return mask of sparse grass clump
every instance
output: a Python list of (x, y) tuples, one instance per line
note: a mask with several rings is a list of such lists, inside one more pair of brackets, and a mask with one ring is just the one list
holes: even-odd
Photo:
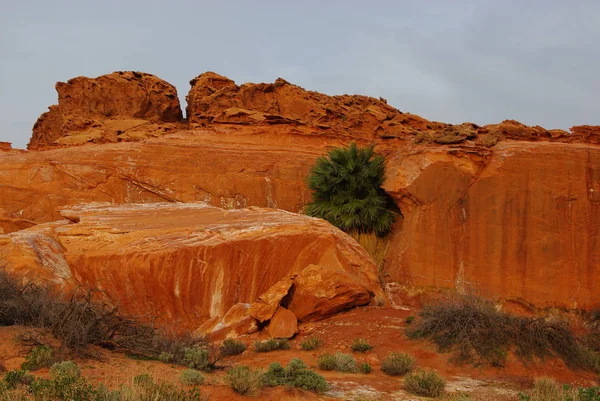
[(184, 362), (186, 366), (193, 369), (206, 371), (212, 369), (212, 365), (209, 358), (209, 350), (199, 347), (192, 347), (190, 348), (184, 348)]
[(243, 342), (232, 339), (227, 339), (223, 341), (220, 350), (221, 356), (230, 356), (242, 354), (246, 350), (246, 346)]
[(359, 372), (364, 373), (362, 374), (367, 374), (371, 373), (372, 369), (371, 365), (369, 363), (365, 362), (358, 364), (358, 368)]
[(26, 357), (26, 361), (22, 363), (21, 368), (25, 370), (32, 371), (51, 366), (55, 362), (54, 353), (54, 349), (46, 345), (40, 345), (32, 348)]
[(327, 391), (330, 387), (322, 376), (312, 371), (307, 369), (305, 363), (299, 359), (292, 359), (285, 369), (277, 362), (271, 363), (267, 372), (263, 375), (262, 380), (263, 384), (270, 387), (279, 386), (291, 386), (300, 388), (309, 391), (320, 393)]
[(427, 369), (426, 370), (421, 369), (408, 373), (404, 380), (404, 386), (407, 391), (414, 394), (427, 397), (437, 397), (442, 395), (444, 391), (446, 382), (436, 371)]
[(256, 341), (254, 344), (254, 348), (256, 352), (269, 352), (277, 350), (285, 350), (290, 349), (290, 345), (288, 339), (269, 339), (264, 341)]
[(181, 372), (180, 377), (180, 381), (185, 385), (200, 385), (204, 382), (205, 378), (204, 377), (199, 371), (192, 369), (186, 369)]
[(596, 401), (600, 400), (600, 387), (591, 387), (587, 388), (583, 387), (571, 387), (568, 385), (561, 385), (553, 379), (547, 377), (535, 378), (533, 389), (525, 393), (519, 393), (519, 401)]
[(351, 346), (352, 351), (357, 352), (364, 353), (371, 350), (373, 348), (368, 342), (366, 339), (358, 338), (353, 341), (353, 342)]
[(310, 336), (303, 340), (300, 344), (302, 350), (307, 351), (315, 350), (316, 349), (323, 345), (324, 342), (322, 338), (315, 336)]
[(16, 371), (8, 372), (3, 382), (0, 382), (0, 400), (13, 401), (22, 401), (32, 399), (36, 401), (146, 401), (154, 400), (175, 401), (204, 401), (208, 398), (202, 395), (199, 389), (184, 390), (167, 383), (155, 383), (149, 374), (138, 375), (133, 380), (133, 386), (122, 385), (119, 389), (109, 390), (103, 383), (96, 386), (88, 382), (85, 378), (81, 377), (79, 367), (73, 362), (67, 361), (54, 364), (50, 370), (50, 379), (39, 378), (35, 379), (24, 371)]
[(319, 369), (324, 370), (333, 370), (341, 372), (356, 373), (358, 369), (355, 358), (350, 354), (346, 354), (338, 352), (334, 354), (330, 354), (326, 353), (319, 356), (318, 361), (318, 365)]
[(50, 377), (54, 379), (60, 377), (68, 377), (77, 378), (81, 376), (80, 369), (77, 364), (71, 361), (62, 361), (52, 365), (49, 371)]
[(460, 363), (471, 363), (476, 366), (481, 365), (503, 366), (510, 350), (525, 363), (552, 358), (560, 358), (571, 368), (595, 369), (600, 367), (600, 356), (573, 333), (566, 321), (536, 317), (528, 317), (514, 316), (498, 310), (493, 302), (470, 295), (449, 298), (437, 304), (426, 307), (421, 311), (419, 318), (406, 331), (410, 339), (427, 339), (436, 344), (440, 352), (452, 352), (454, 361)]
[(247, 366), (236, 366), (227, 370), (224, 380), (236, 393), (243, 395), (253, 395), (257, 393), (262, 386), (262, 376), (259, 370), (253, 370)]
[(415, 367), (416, 363), (415, 357), (407, 353), (401, 353), (392, 352), (385, 358), (381, 362), (381, 370), (385, 373), (392, 376), (399, 376), (404, 375), (411, 371)]

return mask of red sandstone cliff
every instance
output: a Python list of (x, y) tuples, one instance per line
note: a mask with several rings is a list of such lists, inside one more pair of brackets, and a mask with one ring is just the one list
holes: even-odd
[[(392, 235), (385, 268), (391, 279), (405, 286), (427, 287), (436, 286), (477, 290), (485, 296), (522, 299), (538, 305), (589, 308), (600, 304), (600, 294), (594, 290), (593, 278), (600, 273), (599, 209), (600, 179), (600, 127), (574, 126), (570, 132), (525, 126), (513, 120), (483, 127), (470, 123), (455, 125), (434, 122), (394, 109), (383, 100), (360, 96), (329, 96), (304, 90), (281, 79), (272, 84), (246, 84), (239, 86), (227, 78), (208, 72), (193, 79), (188, 97), (188, 122), (163, 122), (181, 118), (174, 109), (171, 90), (159, 91), (150, 109), (141, 106), (143, 97), (129, 96), (138, 79), (120, 79), (117, 73), (95, 79), (83, 78), (69, 86), (70, 96), (80, 99), (94, 98), (100, 106), (105, 92), (111, 93), (111, 102), (121, 105), (108, 117), (103, 117), (103, 106), (83, 108), (84, 100), (68, 103), (66, 88), (59, 85), (59, 109), (67, 110), (59, 126), (48, 123), (45, 131), (35, 130), (30, 147), (54, 145), (65, 147), (41, 152), (0, 152), (0, 181), (3, 196), (0, 202), (7, 218), (41, 222), (59, 219), (59, 207), (96, 200), (119, 203), (168, 201), (175, 202), (205, 201), (226, 208), (264, 206), (299, 211), (310, 196), (304, 181), (314, 160), (332, 147), (344, 145), (355, 139), (362, 144), (373, 143), (389, 160), (384, 189), (394, 197), (404, 216)], [(152, 122), (136, 135), (117, 134), (113, 129), (93, 138), (68, 129), (70, 122), (85, 118), (100, 122), (106, 126), (124, 124), (131, 119), (147, 118)], [(78, 148), (65, 145), (92, 142), (140, 141), (136, 143), (90, 144)], [(136, 110), (155, 110), (141, 116)], [(165, 137), (166, 127), (175, 133)], [(100, 91), (92, 90), (102, 83)]]

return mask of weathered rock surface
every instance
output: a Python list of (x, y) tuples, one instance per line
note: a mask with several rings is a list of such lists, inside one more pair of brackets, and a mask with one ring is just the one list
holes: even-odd
[(95, 78), (80, 77), (74, 78), (65, 83), (60, 82), (55, 85), (58, 95), (58, 105), (49, 106), (49, 111), (41, 115), (33, 128), (33, 134), (28, 146), (31, 149), (57, 145), (78, 145), (90, 142), (100, 143), (105, 142), (115, 142), (123, 140), (136, 140), (149, 136), (158, 136), (179, 127), (175, 124), (164, 124), (182, 121), (182, 113), (175, 87), (153, 75), (145, 73), (128, 71), (129, 72), (116, 72)]
[(326, 152), (328, 147), (339, 146), (340, 141), (333, 138), (320, 138), (303, 134), (293, 135), (282, 128), (268, 132), (258, 128), (248, 128), (240, 131), (198, 130), (140, 142), (82, 146), (40, 151), (0, 153), (0, 205), (11, 217), (41, 222), (61, 219), (58, 209), (64, 206), (92, 202), (137, 203), (169, 201), (176, 202), (202, 201), (228, 209), (252, 206), (279, 208), (296, 212), (311, 198), (304, 181), (315, 159)]
[(385, 190), (394, 196), (404, 215), (404, 220), (394, 233), (385, 267), (393, 280), (403, 284), (425, 287), (447, 287), (472, 290), (485, 296), (523, 299), (540, 306), (559, 306), (573, 308), (592, 308), (600, 302), (600, 294), (595, 287), (595, 279), (600, 273), (600, 146), (595, 145), (508, 141), (499, 143), (489, 152), (457, 148), (451, 151), (437, 147), (403, 149), (389, 157)]
[(279, 307), (270, 321), (268, 330), (269, 334), (272, 338), (292, 338), (298, 331), (298, 320), (295, 314), (291, 311), (285, 308)]
[[(205, 73), (192, 80), (188, 100), (189, 123), (169, 122), (180, 118), (171, 105), (173, 90), (155, 85), (161, 94), (149, 109), (142, 107), (144, 96), (135, 96), (138, 77), (111, 74), (94, 80), (80, 79), (59, 88), (59, 103), (40, 121), (40, 126), (65, 128), (57, 137), (53, 128), (38, 128), (31, 142), (40, 149), (58, 140), (66, 147), (73, 136), (87, 138), (78, 127), (79, 121), (101, 121), (103, 126), (130, 126), (131, 120), (143, 119), (148, 125), (135, 135), (135, 128), (105, 134), (91, 141), (105, 142), (142, 140), (136, 143), (91, 144), (37, 152), (0, 151), (0, 206), (5, 212), (0, 218), (0, 231), (11, 232), (31, 224), (61, 219), (58, 208), (83, 202), (102, 201), (118, 203), (174, 201), (179, 202), (203, 201), (229, 209), (257, 206), (299, 211), (311, 197), (304, 180), (316, 158), (355, 139), (361, 146), (372, 143), (389, 161), (384, 187), (396, 200), (405, 218), (394, 231), (385, 269), (404, 288), (438, 286), (463, 289), (473, 288), (484, 295), (523, 299), (536, 305), (591, 308), (600, 302), (600, 294), (592, 291), (593, 278), (600, 268), (597, 209), (600, 126), (574, 126), (570, 132), (527, 126), (512, 120), (485, 126), (468, 123), (454, 125), (435, 122), (390, 107), (384, 100), (361, 96), (329, 96), (305, 90), (280, 79), (272, 84), (235, 84), (232, 80), (214, 73)], [(250, 315), (266, 323), (280, 306), (293, 310), (286, 297), (295, 289), (297, 277), (282, 276), (278, 288), (262, 291), (263, 299), (251, 301)], [(105, 92), (92, 86), (94, 82), (120, 98), (117, 109), (108, 108)], [(174, 134), (153, 139), (147, 137), (166, 133), (170, 123)], [(300, 318), (306, 318), (300, 308), (293, 311)]]
[[(367, 304), (374, 298), (382, 300), (382, 292), (378, 285), (374, 263), (362, 248), (350, 237), (322, 220), (287, 212), (268, 209), (239, 209), (230, 211), (198, 203), (180, 204), (163, 203), (140, 205), (89, 205), (64, 210), (63, 215), (69, 220), (43, 224), (0, 237), (0, 258), (6, 262), (9, 270), (30, 278), (55, 283), (66, 291), (77, 286), (100, 289), (111, 301), (120, 304), (123, 313), (150, 318), (157, 317), (159, 324), (194, 330), (211, 318), (219, 319), (208, 331), (212, 333), (227, 327), (239, 331), (241, 326), (251, 328), (253, 319), (246, 311), (250, 304), (273, 285), (310, 265), (329, 266), (361, 283), (358, 296), (351, 293), (328, 293), (336, 302), (343, 297), (348, 307)], [(331, 307), (313, 313), (314, 317), (329, 315)], [(239, 319), (246, 313), (249, 320)]]

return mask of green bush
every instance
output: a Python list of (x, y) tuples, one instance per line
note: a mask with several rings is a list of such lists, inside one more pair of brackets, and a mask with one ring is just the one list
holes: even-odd
[(33, 347), (26, 357), (26, 361), (20, 367), (25, 370), (32, 371), (51, 366), (55, 361), (54, 354), (54, 350), (50, 347), (46, 345), (42, 345)]
[(334, 355), (332, 354), (326, 353), (319, 356), (317, 364), (320, 370), (331, 371), (336, 369), (336, 359)]
[(352, 351), (356, 352), (360, 352), (363, 353), (369, 351), (373, 348), (368, 342), (366, 339), (359, 338), (354, 340), (351, 346)]
[(188, 385), (200, 385), (204, 382), (205, 378), (204, 377), (199, 371), (191, 369), (186, 369), (181, 372), (180, 376), (180, 380), (183, 384)]
[(220, 351), (222, 356), (230, 356), (242, 354), (246, 349), (246, 345), (242, 342), (231, 339), (227, 339), (221, 344)]
[(398, 210), (394, 202), (381, 187), (384, 177), (385, 161), (383, 157), (374, 155), (374, 147), (358, 148), (354, 142), (347, 148), (338, 148), (330, 151), (327, 157), (320, 157), (312, 169), (308, 178), (308, 186), (313, 192), (313, 201), (307, 204), (306, 213), (311, 216), (323, 218), (344, 231), (349, 232), (353, 231), (363, 233), (375, 232), (379, 235), (384, 235), (390, 231), (395, 220)]
[(256, 341), (254, 344), (254, 348), (256, 352), (270, 352), (276, 350), (285, 350), (290, 349), (290, 345), (288, 339), (269, 339), (264, 341)]
[(29, 375), (26, 370), (20, 369), (22, 370), (13, 370), (9, 371), (5, 374), (4, 381), (8, 390), (13, 389), (20, 385), (28, 385), (33, 381), (33, 376)]
[(253, 395), (257, 393), (262, 386), (262, 376), (260, 371), (250, 369), (248, 366), (236, 366), (227, 370), (224, 380), (236, 393), (243, 395)]
[(319, 356), (317, 364), (318, 364), (319, 369), (326, 370), (335, 370), (341, 372), (357, 372), (358, 368), (355, 360), (352, 355), (338, 352), (334, 354), (330, 354), (326, 353)]
[(175, 356), (173, 353), (169, 352), (161, 352), (158, 357), (159, 361), (163, 362), (164, 363), (173, 363), (175, 360)]
[(302, 350), (306, 351), (310, 351), (318, 348), (323, 345), (324, 342), (322, 338), (315, 336), (311, 336), (306, 338), (300, 343), (300, 345)]
[(367, 374), (371, 373), (372, 369), (371, 365), (369, 363), (365, 362), (358, 364), (358, 369), (361, 373), (366, 374)]
[(404, 382), (404, 386), (407, 391), (413, 394), (429, 397), (437, 397), (443, 394), (445, 387), (445, 380), (435, 371), (429, 369), (425, 370), (419, 369), (406, 375)]
[(413, 316), (408, 316), (405, 321), (406, 323), (410, 325), (414, 320), (416, 318)]
[(389, 375), (394, 376), (404, 375), (410, 371), (414, 368), (416, 363), (416, 359), (412, 355), (405, 353), (398, 353), (392, 352), (385, 358), (381, 362), (381, 370), (385, 373)]
[(206, 349), (198, 347), (193, 347), (189, 348), (184, 348), (184, 362), (186, 366), (193, 369), (205, 371), (212, 369), (212, 365), (209, 358), (209, 351)]
[(78, 378), (82, 375), (80, 369), (77, 364), (71, 361), (64, 361), (62, 362), (56, 363), (52, 365), (49, 371), (50, 376), (52, 379), (56, 379), (60, 377)]
[(327, 391), (330, 388), (324, 378), (320, 375), (307, 369), (305, 363), (301, 360), (293, 358), (285, 369), (277, 362), (271, 363), (267, 371), (262, 375), (262, 383), (266, 386), (274, 387), (275, 386), (291, 386), (300, 388), (305, 390), (319, 393)]

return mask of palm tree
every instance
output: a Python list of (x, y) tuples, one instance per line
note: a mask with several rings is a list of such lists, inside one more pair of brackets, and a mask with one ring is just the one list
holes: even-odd
[(308, 178), (308, 184), (313, 193), (313, 201), (307, 205), (306, 213), (311, 216), (323, 218), (344, 231), (349, 232), (369, 233), (374, 232), (380, 236), (385, 235), (392, 227), (398, 212), (396, 205), (381, 187), (384, 179), (385, 161), (383, 157), (374, 154), (374, 147), (358, 148), (355, 143), (351, 143), (348, 148), (338, 148), (329, 152), (327, 157), (319, 157)]

